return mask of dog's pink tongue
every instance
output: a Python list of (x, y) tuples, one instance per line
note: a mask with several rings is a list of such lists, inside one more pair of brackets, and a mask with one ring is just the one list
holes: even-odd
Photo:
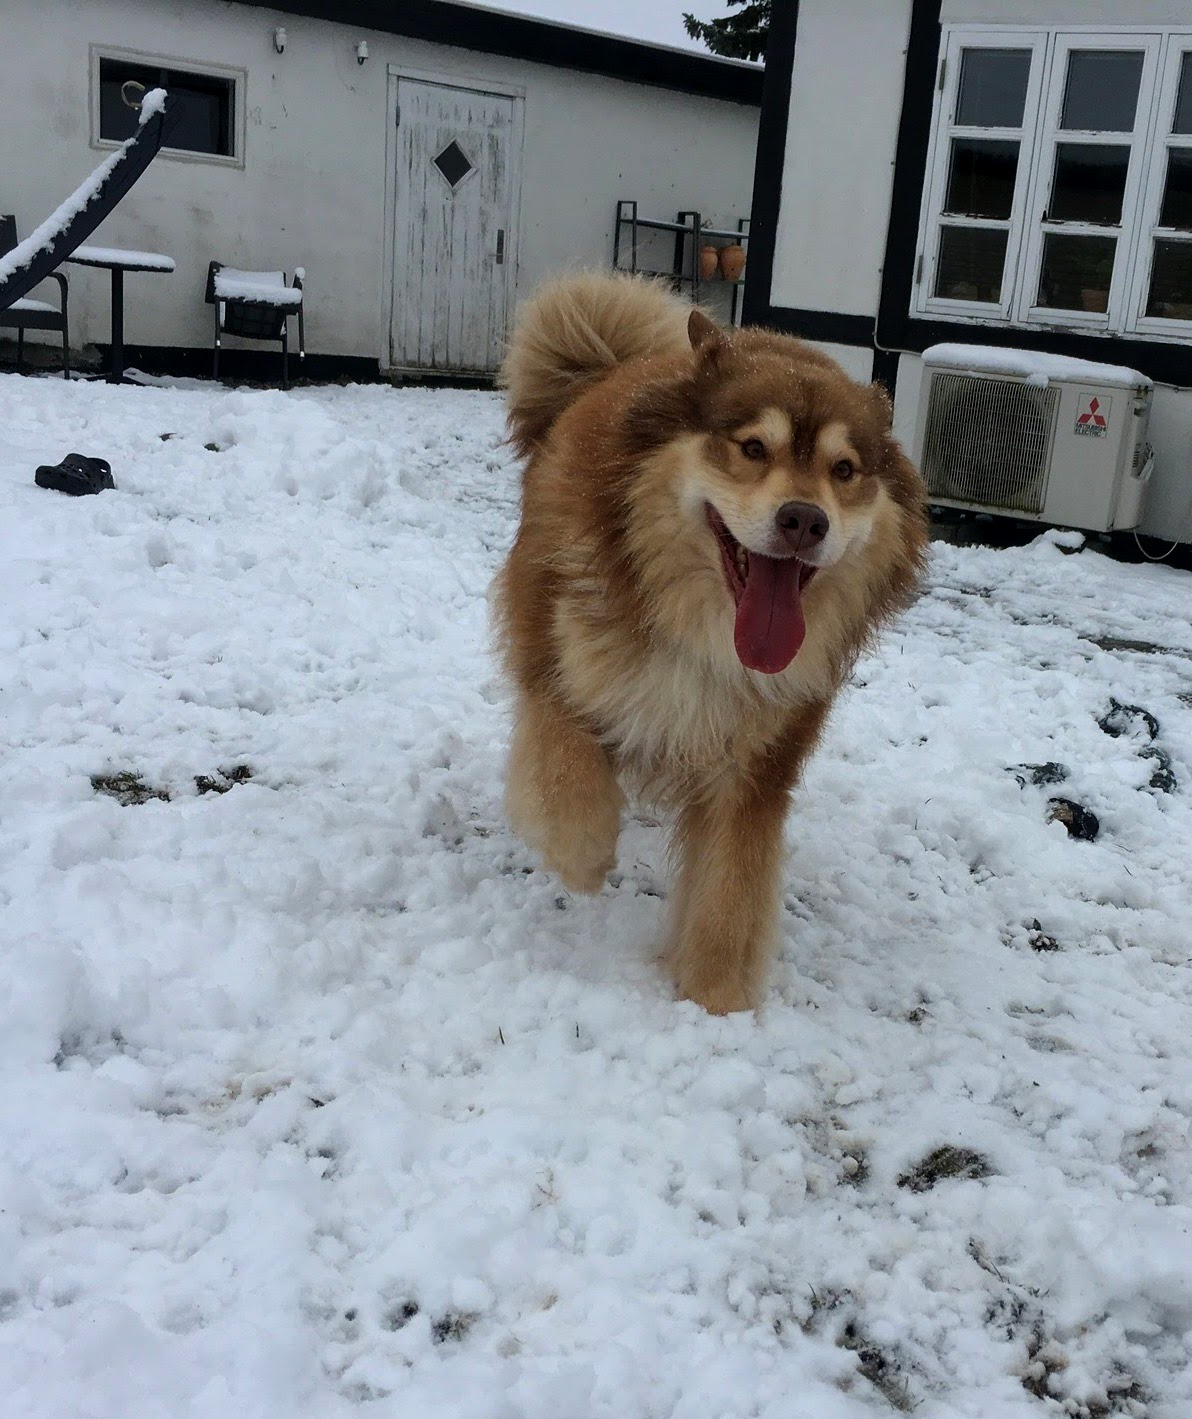
[(738, 658), (745, 667), (768, 674), (778, 674), (789, 665), (803, 644), (806, 628), (801, 601), (800, 564), (796, 558), (772, 558), (750, 552), (747, 582), (736, 612), (734, 642)]

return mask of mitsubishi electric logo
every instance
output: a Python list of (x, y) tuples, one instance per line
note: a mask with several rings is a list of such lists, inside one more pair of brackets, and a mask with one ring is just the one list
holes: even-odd
[(1081, 411), (1075, 423), (1074, 432), (1078, 435), (1102, 438), (1108, 434), (1108, 418), (1111, 407), (1111, 398), (1087, 392), (1081, 392), (1079, 403)]

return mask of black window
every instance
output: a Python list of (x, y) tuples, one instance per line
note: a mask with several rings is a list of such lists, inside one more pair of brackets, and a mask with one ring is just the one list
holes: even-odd
[[(100, 139), (124, 142), (136, 130), (139, 114), (124, 102), (121, 88), (131, 81), (146, 89), (165, 88), (179, 117), (170, 137), (169, 146), (175, 149), (221, 156), (234, 156), (235, 80), (182, 70), (174, 70), (148, 62), (101, 58), (99, 64), (100, 104)], [(139, 91), (129, 91), (132, 97), (139, 97)]]

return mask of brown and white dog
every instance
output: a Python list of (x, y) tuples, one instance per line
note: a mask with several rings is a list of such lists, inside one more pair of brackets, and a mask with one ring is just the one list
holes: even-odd
[(722, 330), (676, 295), (639, 279), (589, 273), (547, 285), (522, 311), (505, 366), (512, 440), (526, 461), (520, 530), (496, 587), (496, 605), (505, 660), (518, 694), (506, 802), (512, 825), (571, 890), (597, 892), (614, 864), (625, 788), (673, 813), (677, 875), (667, 959), (680, 994), (719, 1014), (757, 1004), (773, 944), (788, 797), (819, 737), (828, 711), (855, 659), (879, 625), (911, 597), (922, 564), (926, 533), (923, 484), (890, 434), (890, 404), (880, 388), (857, 385), (830, 357), (795, 339), (762, 329)]

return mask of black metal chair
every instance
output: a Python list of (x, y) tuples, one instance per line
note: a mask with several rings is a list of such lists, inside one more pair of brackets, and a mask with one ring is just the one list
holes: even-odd
[(296, 268), (292, 283), (287, 283), (285, 271), (249, 271), (232, 268), (213, 260), (209, 266), (205, 299), (214, 309), (213, 378), (218, 379), (223, 334), (245, 339), (280, 342), (282, 358), (282, 388), (289, 388), (289, 317), (297, 315), (300, 377), (305, 355), (303, 296), (305, 272), (302, 268)]
[[(62, 369), (64, 378), (70, 378), (68, 319), (68, 284), (66, 276), (58, 271), (52, 271), (46, 279), (58, 281), (60, 288), (60, 300), (58, 308), (47, 302), (27, 297), (18, 298), (0, 312), (0, 328), (17, 330), (17, 372), (23, 372), (24, 358), (24, 331), (28, 329), (61, 331), (63, 344)], [(2, 215), (0, 219), (0, 257), (11, 251), (18, 245), (16, 220), (14, 215)]]

